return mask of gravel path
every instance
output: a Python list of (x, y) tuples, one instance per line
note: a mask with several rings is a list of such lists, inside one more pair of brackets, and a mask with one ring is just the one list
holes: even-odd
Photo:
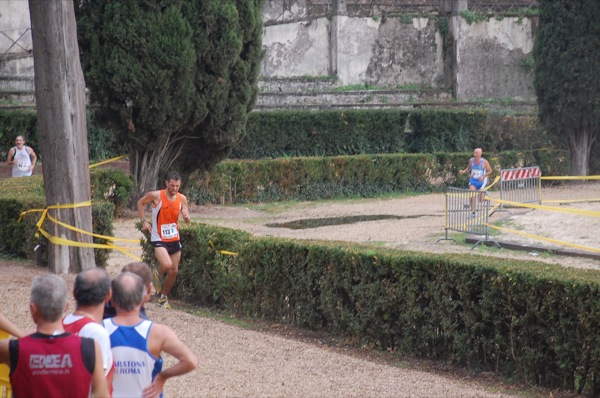
[[(506, 397), (518, 394), (514, 389), (506, 390), (482, 376), (470, 378), (453, 376), (443, 372), (423, 371), (407, 362), (399, 366), (391, 366), (365, 355), (326, 346), (314, 341), (291, 339), (278, 334), (245, 329), (212, 319), (199, 317), (177, 310), (166, 311), (149, 302), (147, 309), (150, 318), (173, 328), (180, 337), (200, 358), (198, 371), (166, 382), (165, 395), (169, 397)], [(270, 235), (301, 239), (307, 238), (355, 241), (412, 250), (474, 254), (469, 245), (447, 242), (435, 243), (444, 234), (443, 221), (444, 196), (437, 194), (395, 199), (348, 201), (243, 207), (213, 206), (194, 208), (193, 220), (247, 230), (258, 235)], [(5, 262), (0, 262), (0, 277), (5, 287), (2, 291), (3, 313), (24, 329), (32, 328), (28, 307), (29, 290), (32, 278), (47, 271), (25, 262)], [(392, 219), (298, 230), (270, 227), (264, 225), (302, 219), (360, 215), (398, 215)], [(578, 196), (582, 198), (600, 197), (600, 184), (591, 184), (579, 190), (561, 189), (544, 192), (544, 199)], [(539, 257), (539, 260), (566, 265), (600, 269), (600, 261), (562, 256)], [(576, 240), (588, 238), (589, 218), (582, 222), (571, 224), (558, 232), (563, 238)], [(123, 219), (115, 221), (115, 236), (131, 238), (140, 234), (134, 229), (135, 219)], [(535, 215), (529, 210), (510, 217), (513, 225), (543, 225), (544, 217)], [(131, 259), (118, 252), (113, 252), (108, 270), (113, 276)], [(483, 255), (500, 255), (506, 258), (532, 258), (529, 253), (480, 249), (476, 253)], [(586, 204), (590, 210), (598, 211), (598, 204)], [(67, 282), (72, 283), (73, 275), (66, 275)], [(552, 220), (553, 224), (561, 225), (561, 220)], [(509, 217), (503, 213), (497, 219)]]
[[(493, 392), (487, 385), (426, 372), (387, 365), (343, 354), (329, 348), (281, 337), (270, 333), (248, 330), (211, 319), (194, 316), (178, 310), (164, 310), (151, 303), (146, 306), (149, 318), (172, 327), (185, 344), (190, 346), (200, 359), (199, 368), (190, 374), (169, 380), (166, 385), (165, 396), (170, 397), (508, 397), (512, 395)], [(38, 268), (28, 264), (2, 262), (0, 266), (0, 278), (7, 288), (2, 289), (3, 312), (20, 327), (29, 330), (34, 327), (29, 315), (28, 300), (30, 285), (33, 278), (46, 272), (46, 268)], [(73, 276), (69, 275), (64, 277), (72, 285)], [(172, 358), (166, 357), (166, 365), (172, 364)]]

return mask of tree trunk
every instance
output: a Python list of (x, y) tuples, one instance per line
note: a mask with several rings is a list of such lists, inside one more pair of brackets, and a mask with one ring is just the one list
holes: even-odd
[[(29, 0), (29, 6), (31, 19), (38, 126), (40, 131), (43, 174), (47, 205), (68, 205), (91, 200), (86, 115), (86, 103), (84, 79), (80, 63), (73, 1), (55, 0)], [(82, 270), (95, 267), (94, 249), (53, 244), (49, 244), (49, 267), (56, 273), (78, 272)], [(52, 210), (48, 213), (60, 221), (82, 230), (92, 232), (92, 214), (91, 205), (82, 207)], [(92, 237), (54, 224), (49, 230), (53, 235), (80, 242), (91, 243)]]
[(135, 148), (130, 148), (130, 163), (129, 165), (131, 174), (136, 182), (135, 192), (132, 198), (130, 206), (132, 210), (137, 209), (137, 201), (148, 192), (156, 190), (159, 177), (160, 167), (160, 162), (159, 155), (155, 152), (145, 152), (138, 150)]
[(157, 184), (159, 184), (160, 188), (164, 188), (162, 181), (159, 181), (161, 171), (169, 171), (174, 162), (181, 155), (181, 147), (177, 147), (176, 142), (170, 135), (165, 140), (165, 144), (161, 146), (159, 150), (153, 151), (143, 151), (131, 145), (129, 148), (130, 164), (129, 162), (130, 173), (136, 182), (135, 192), (131, 200), (130, 206), (132, 210), (136, 209), (138, 199), (149, 192), (157, 189)]
[(583, 128), (579, 131), (571, 134), (569, 138), (569, 144), (571, 152), (571, 156), (572, 174), (576, 176), (588, 176), (589, 161), (591, 149), (594, 139), (592, 132), (587, 128)]

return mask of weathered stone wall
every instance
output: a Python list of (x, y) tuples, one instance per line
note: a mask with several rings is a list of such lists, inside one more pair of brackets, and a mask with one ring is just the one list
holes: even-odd
[[(337, 85), (373, 85), (395, 87), (417, 86), (425, 88), (451, 91), (458, 100), (482, 98), (514, 98), (528, 100), (535, 99), (532, 84), (531, 56), (536, 20), (528, 17), (510, 17), (499, 14), (484, 21), (469, 25), (460, 14), (463, 10), (482, 5), (479, 0), (382, 0), (375, 2), (352, 0), (266, 0), (263, 12), (264, 27), (263, 40), (265, 55), (261, 65), (261, 74), (266, 77), (337, 76)], [(0, 53), (27, 53), (31, 51), (28, 5), (26, 0), (0, 0), (0, 32), (7, 33), (10, 39), (0, 34)], [(531, 0), (512, 0), (511, 4), (524, 5), (531, 4)], [(9, 70), (25, 70), (25, 67), (14, 66)]]
[(24, 0), (0, 0), (0, 54), (28, 52), (32, 50), (32, 44), (30, 26), (29, 10), (28, 1)]
[[(271, 77), (288, 77), (336, 75), (340, 86), (367, 84), (395, 87), (411, 85), (440, 89), (451, 89), (457, 99), (492, 98), (510, 98), (530, 100), (535, 97), (531, 65), (535, 23), (535, 18), (498, 16), (469, 25), (455, 9), (454, 13), (426, 15), (422, 16), (402, 15), (382, 17), (351, 17), (344, 15), (335, 15), (330, 18), (295, 20), (265, 26), (263, 40), (265, 55), (261, 66), (263, 75)], [(300, 9), (289, 17), (303, 14)]]
[(275, 25), (264, 28), (262, 41), (265, 53), (261, 66), (261, 74), (265, 76), (293, 77), (306, 75), (315, 76), (322, 76), (331, 75), (330, 66), (331, 61), (330, 57), (331, 45), (329, 38), (330, 22), (327, 18), (320, 18), (314, 20)]
[(533, 71), (531, 65), (533, 45), (533, 20), (525, 18), (521, 20), (517, 17), (498, 19), (492, 18), (482, 23), (467, 24), (462, 17), (452, 19), (454, 26), (453, 33), (456, 45), (454, 62), (455, 96), (459, 99), (470, 98), (505, 98), (530, 99), (535, 97), (533, 85)]

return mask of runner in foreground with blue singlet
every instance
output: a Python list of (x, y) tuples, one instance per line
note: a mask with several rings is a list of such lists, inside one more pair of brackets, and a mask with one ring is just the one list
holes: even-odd
[[(130, 272), (121, 272), (112, 280), (112, 301), (117, 313), (116, 317), (104, 319), (103, 324), (109, 333), (115, 368), (113, 383), (113, 398), (124, 397), (161, 397), (166, 381), (170, 378), (182, 375), (195, 370), (199, 364), (196, 356), (187, 346), (183, 344), (173, 330), (164, 325), (143, 319), (139, 316), (140, 308), (144, 303), (146, 295), (146, 287), (141, 277)], [(178, 361), (173, 365), (163, 370), (163, 359), (160, 355), (164, 352), (172, 356)]]
[[(482, 157), (482, 148), (476, 148), (473, 153), (473, 158), (470, 159), (468, 165), (464, 170), (460, 170), (459, 174), (464, 174), (470, 171), (470, 176), (468, 186), (470, 191), (476, 191), (484, 189), (487, 185), (488, 179), (491, 175), (493, 171), (490, 164), (486, 159)], [(471, 196), (470, 200), (471, 218), (475, 217), (476, 213), (475, 212), (476, 209), (475, 196)], [(483, 201), (484, 193), (482, 192), (479, 196), (479, 202)]]

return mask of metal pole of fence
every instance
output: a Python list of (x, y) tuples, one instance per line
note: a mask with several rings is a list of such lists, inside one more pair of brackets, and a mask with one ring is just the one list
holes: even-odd
[(445, 195), (445, 238), (438, 239), (438, 242), (444, 240), (455, 240), (448, 237), (448, 231), (452, 230), (465, 233), (484, 236), (484, 240), (479, 240), (473, 247), (473, 248), (480, 243), (489, 241), (489, 229), (487, 226), (489, 219), (489, 213), (490, 203), (487, 199), (487, 192), (483, 191), (474, 191), (453, 187), (449, 187)]

